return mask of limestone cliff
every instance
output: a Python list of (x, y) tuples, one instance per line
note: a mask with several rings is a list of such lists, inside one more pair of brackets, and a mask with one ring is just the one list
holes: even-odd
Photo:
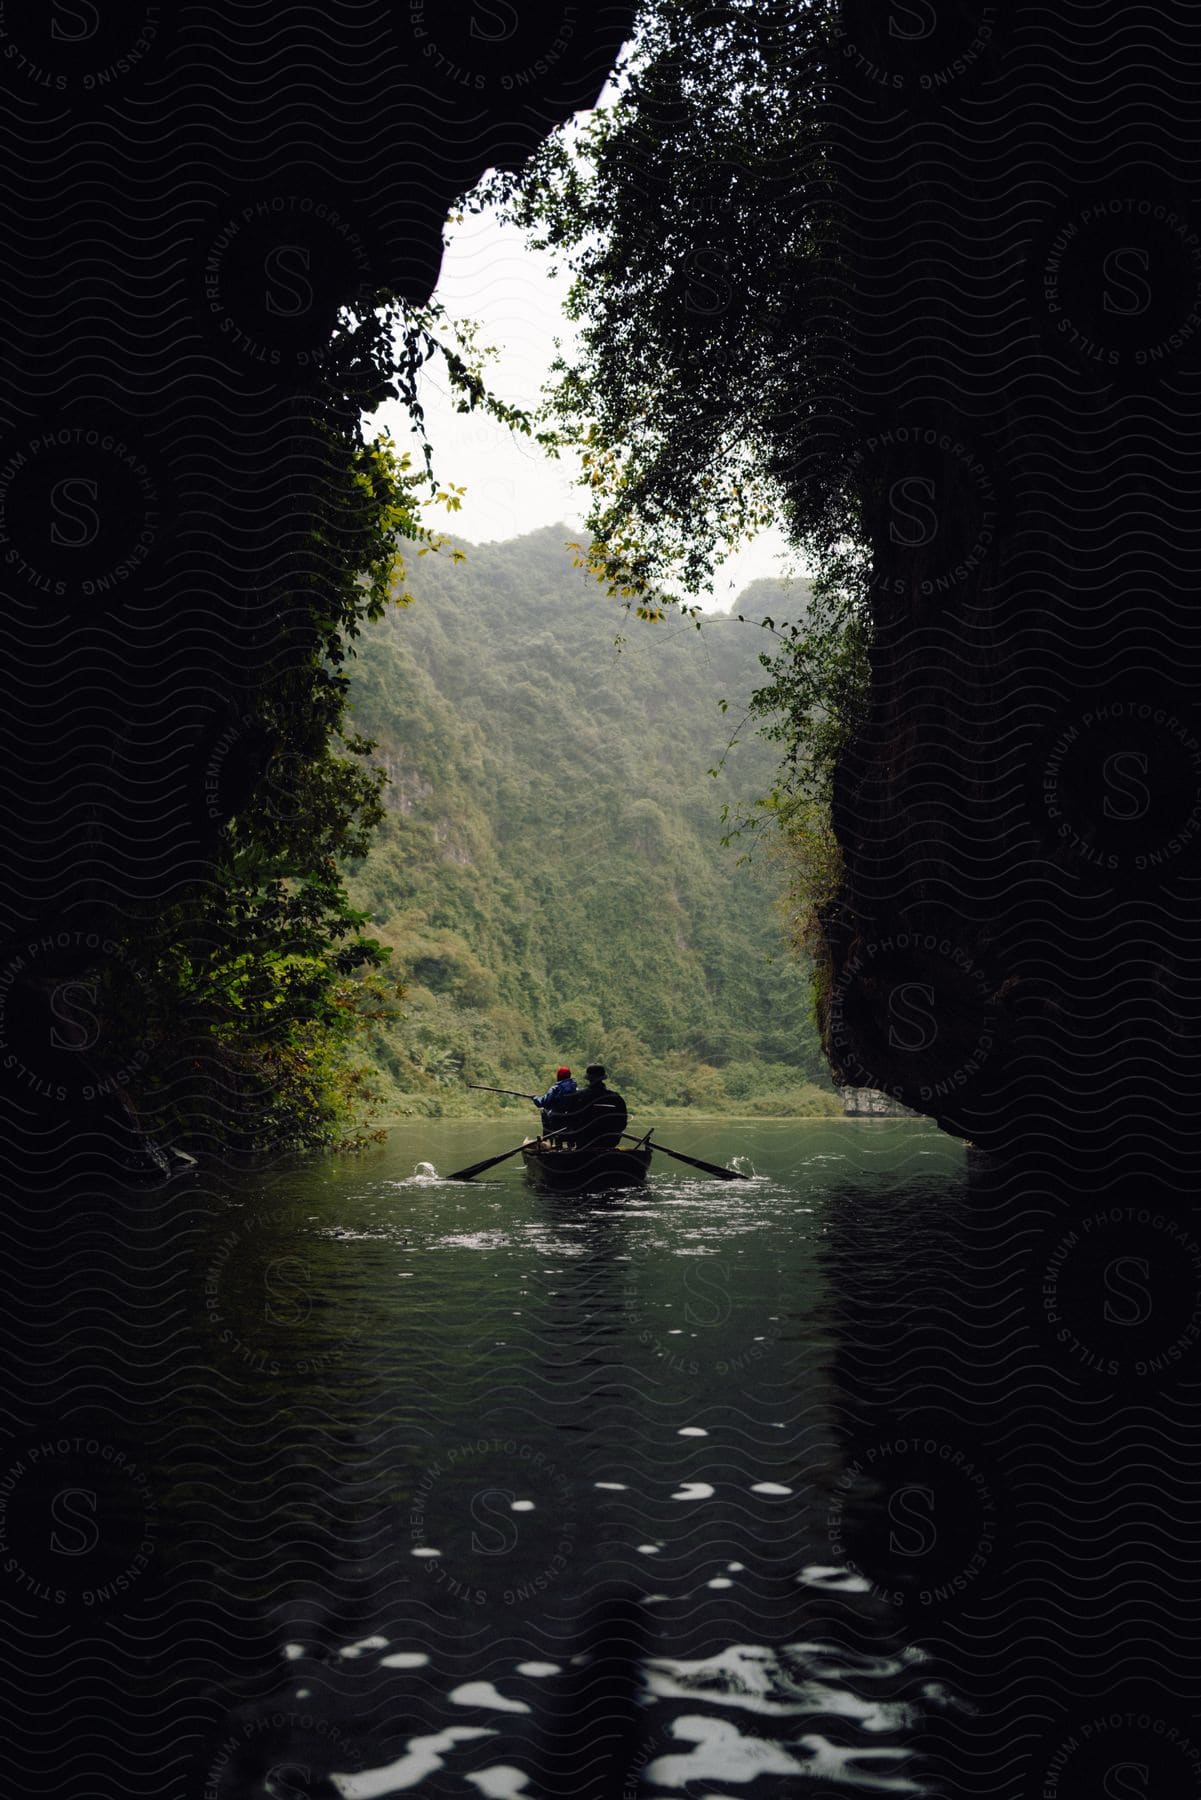
[(843, 7), (830, 142), (847, 209), (846, 300), (851, 329), (847, 456), (871, 550), (874, 639), (870, 709), (839, 769), (834, 816), (846, 874), (824, 924), (831, 969), (823, 1029), (838, 1079), (884, 1090), (984, 1146), (1026, 1145), (1058, 1159), (1195, 1160), (1197, 1146), (1181, 1108), (1201, 1074), (1196, 895), (1201, 868), (1201, 651), (1194, 595), (1199, 540), (1193, 502), (1201, 332), (1201, 221), (1196, 214), (1198, 21), (1181, 17), (1169, 32), (1135, 8), (1064, 18), (1058, 7), (1002, 8), (972, 3), (898, 9), (852, 0)]
[[(314, 397), (339, 309), (368, 311), (383, 292), (424, 301), (437, 279), (447, 208), (490, 167), (516, 164), (555, 123), (594, 101), (633, 16), (627, 0), (593, 9), (540, 0), (515, 10), (452, 0), (409, 0), (397, 6), (84, 8), (65, 27), (55, 7), (5, 23), (6, 223), (13, 250), (2, 274), (5, 416), (0, 434), (0, 561), (5, 583), (5, 788), (0, 834), (5, 883), (0, 923), (0, 1113), (16, 1167), (56, 1175), (89, 1149), (138, 1135), (95, 1003), (97, 958), (136, 1007), (139, 982), (153, 984), (125, 930), (131, 907), (159, 907), (205, 876), (216, 833), (262, 781), (265, 752), (255, 706), (305, 640), (305, 606), (329, 549), (312, 534), (331, 475)], [(351, 417), (380, 399), (350, 385)]]

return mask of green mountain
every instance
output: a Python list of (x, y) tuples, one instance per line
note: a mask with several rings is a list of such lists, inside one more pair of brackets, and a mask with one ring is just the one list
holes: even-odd
[[(574, 568), (562, 526), (504, 543), (468, 547), (465, 563), (430, 554), (409, 569), (415, 601), (364, 633), (355, 665), (351, 712), (390, 777), (386, 821), (368, 858), (354, 870), (350, 886), (407, 985), (402, 1022), (378, 1030), (371, 1051), (384, 1083), (387, 1116), (488, 1111), (488, 1097), (466, 1091), (467, 1079), (540, 1092), (561, 1059), (577, 1068), (600, 1059), (632, 1102), (763, 1113), (836, 1110), (812, 1018), (807, 972), (785, 951), (772, 883), (721, 842), (723, 805), (735, 809), (772, 785), (776, 753), (752, 733), (725, 754), (760, 675), (764, 633), (732, 616), (649, 625), (626, 614)], [(805, 588), (763, 581), (743, 598), (755, 616), (799, 611)]]

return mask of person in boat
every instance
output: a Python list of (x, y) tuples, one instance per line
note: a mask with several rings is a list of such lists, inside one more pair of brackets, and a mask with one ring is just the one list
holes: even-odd
[(544, 1133), (561, 1130), (567, 1125), (569, 1109), (574, 1103), (580, 1092), (568, 1066), (560, 1065), (556, 1072), (556, 1080), (543, 1096), (534, 1098), (534, 1104), (541, 1108)]
[(569, 1125), (573, 1141), (580, 1147), (608, 1149), (617, 1147), (628, 1121), (628, 1110), (624, 1098), (606, 1085), (606, 1068), (601, 1064), (592, 1064), (585, 1070), (587, 1085), (570, 1104)]

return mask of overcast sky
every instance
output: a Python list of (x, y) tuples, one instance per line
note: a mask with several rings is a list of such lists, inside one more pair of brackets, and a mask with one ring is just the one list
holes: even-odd
[[(447, 246), (436, 296), (453, 317), (479, 321), (482, 342), (496, 346), (498, 353), (486, 372), (491, 388), (508, 402), (532, 410), (537, 404), (559, 338), (568, 343), (572, 329), (561, 310), (568, 277), (551, 275), (549, 258), (528, 248), (521, 232), (487, 213), (446, 229)], [(566, 525), (565, 540), (579, 532), (584, 515), (583, 491), (573, 485), (571, 463), (550, 459), (534, 444), (479, 415), (461, 415), (447, 402), (442, 381), (426, 376), (423, 398), (440, 481), (467, 486), (463, 509), (453, 520), (431, 515), (430, 522), (476, 544), (514, 537), (554, 524)], [(784, 573), (783, 540), (773, 529), (729, 561), (718, 574), (710, 603), (724, 610), (751, 579)], [(403, 407), (393, 402), (375, 416), (402, 445), (410, 435)]]

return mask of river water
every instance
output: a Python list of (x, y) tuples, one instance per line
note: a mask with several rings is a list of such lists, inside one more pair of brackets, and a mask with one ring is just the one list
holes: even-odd
[(1044, 1800), (1201, 1793), (1197, 1443), (1201, 1244), (1166, 1206), (998, 1180), (924, 1121), (838, 1120), (674, 1125), (672, 1145), (751, 1176), (725, 1183), (658, 1156), (646, 1190), (573, 1199), (536, 1191), (513, 1161), (468, 1184), (444, 1175), (515, 1141), (511, 1123), (407, 1125), (367, 1155), (63, 1207), (28, 1212), (14, 1257), (59, 1256), (55, 1283), (11, 1282), (8, 1337), (26, 1349), (36, 1407), (16, 1420), (0, 1489), (0, 1607), (15, 1614), (13, 1670), (25, 1684), (14, 1752), (55, 1791), (172, 1800), (367, 1800), (398, 1793), (509, 1800), (966, 1793)]
[(251, 1184), (208, 1219), (200, 1260), (215, 1386), (230, 1399), (231, 1447), (247, 1417), (265, 1437), (235, 1485), (262, 1491), (255, 1527), (235, 1503), (226, 1555), (273, 1571), (274, 1686), (236, 1711), (238, 1749), (217, 1768), (219, 1793), (254, 1793), (270, 1768), (307, 1767), (313, 1791), (359, 1800), (395, 1793), (664, 1795), (808, 1791), (922, 1792), (918, 1721), (945, 1696), (923, 1649), (906, 1637), (892, 1589), (952, 1579), (988, 1539), (988, 1516), (950, 1526), (952, 1544), (926, 1544), (934, 1501), (914, 1458), (882, 1448), (873, 1461), (905, 1463), (910, 1511), (897, 1572), (855, 1554), (878, 1477), (850, 1443), (834, 1373), (842, 1348), (831, 1271), (857, 1208), (873, 1213), (871, 1279), (892, 1280), (894, 1239), (885, 1211), (894, 1189), (946, 1213), (963, 1190), (964, 1150), (922, 1123), (837, 1121), (676, 1126), (677, 1148), (751, 1173), (748, 1182), (720, 1182), (660, 1156), (645, 1192), (562, 1199), (527, 1186), (518, 1159), (469, 1184), (437, 1176), (512, 1143), (511, 1126), (426, 1124), (394, 1131), (384, 1152)]

